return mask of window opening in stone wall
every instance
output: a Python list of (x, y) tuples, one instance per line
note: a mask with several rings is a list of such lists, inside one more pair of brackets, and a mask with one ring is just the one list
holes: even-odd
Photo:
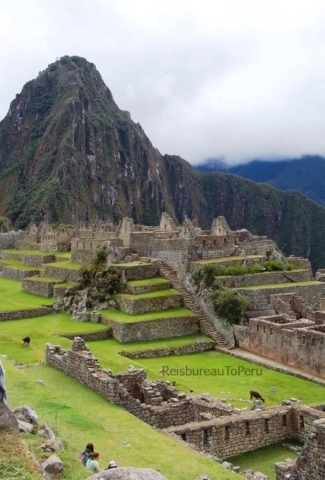
[(245, 433), (246, 435), (250, 435), (250, 423), (251, 422), (247, 421), (245, 423)]
[(270, 335), (272, 335), (273, 331), (272, 333), (272, 328), (270, 328)]
[(182, 433), (180, 436), (181, 436), (182, 440), (186, 442), (186, 433)]
[(257, 323), (256, 327), (256, 331), (259, 331), (259, 325)]
[(265, 326), (263, 326), (263, 333), (265, 333)]
[(304, 335), (302, 338), (302, 344), (305, 344), (306, 340), (306, 338)]
[(265, 419), (265, 422), (264, 429), (266, 433), (269, 433), (269, 419)]
[(227, 244), (227, 239), (225, 237), (224, 241), (224, 244)]
[(208, 429), (204, 429), (203, 432), (203, 445), (208, 445), (209, 436)]
[(228, 425), (226, 426), (225, 427), (225, 440), (229, 440), (230, 436), (230, 426)]
[(300, 428), (303, 429), (304, 427), (304, 418), (301, 414), (299, 418), (300, 420)]
[(285, 427), (287, 426), (287, 415), (283, 415), (282, 418), (282, 426)]
[(315, 344), (315, 340), (316, 339), (312, 338), (311, 345), (314, 346)]
[(207, 241), (203, 240), (203, 246), (205, 246), (206, 242)]

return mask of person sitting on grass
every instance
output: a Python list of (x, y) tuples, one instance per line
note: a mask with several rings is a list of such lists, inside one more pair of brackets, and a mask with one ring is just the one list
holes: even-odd
[(101, 472), (101, 470), (99, 466), (98, 457), (99, 459), (99, 453), (95, 452), (90, 452), (89, 454), (89, 458), (86, 464), (86, 467), (91, 473), (96, 474), (97, 472)]
[(85, 467), (89, 458), (89, 454), (90, 452), (94, 452), (94, 447), (93, 443), (88, 443), (86, 446), (85, 450), (82, 453), (80, 457), (80, 459), (82, 462)]
[(117, 461), (116, 463), (113, 459), (112, 461), (110, 461), (107, 469), (111, 469), (119, 467), (118, 466)]

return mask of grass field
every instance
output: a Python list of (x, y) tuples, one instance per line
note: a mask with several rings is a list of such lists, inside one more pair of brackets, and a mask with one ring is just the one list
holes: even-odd
[(143, 321), (150, 321), (169, 318), (176, 318), (194, 316), (196, 315), (192, 312), (184, 307), (178, 307), (176, 308), (162, 311), (154, 312), (148, 312), (140, 314), (130, 314), (123, 312), (119, 310), (102, 310), (101, 313), (103, 317), (117, 322), (124, 323), (135, 323)]
[(115, 295), (115, 298), (119, 298), (136, 301), (137, 300), (150, 299), (163, 297), (174, 296), (180, 295), (178, 291), (174, 289), (167, 289), (163, 290), (155, 290), (155, 291), (138, 294), (119, 294)]
[(67, 260), (67, 261), (51, 263), (46, 263), (45, 265), (50, 267), (59, 268), (63, 268), (75, 270), (81, 270), (83, 266), (81, 264), (70, 261), (72, 260)]
[(21, 260), (17, 259), (1, 259), (0, 262), (2, 264), (5, 266), (16, 269), (24, 271), (41, 270), (41, 267), (27, 266), (22, 264)]
[(303, 282), (287, 283), (267, 284), (255, 286), (244, 287), (240, 287), (241, 289), (250, 290), (266, 289), (273, 288), (293, 287), (300, 286), (318, 285), (322, 283), (323, 282), (313, 281), (305, 281)]
[(20, 281), (2, 278), (0, 278), (0, 311), (3, 312), (17, 310), (38, 308), (43, 305), (53, 305), (53, 299), (44, 298), (37, 295), (32, 294), (25, 292), (21, 291), (21, 283)]
[(169, 281), (163, 278), (157, 278), (153, 277), (155, 278), (151, 278), (143, 280), (138, 280), (128, 281), (126, 285), (129, 286), (135, 287), (146, 286), (158, 286), (167, 284), (171, 283)]

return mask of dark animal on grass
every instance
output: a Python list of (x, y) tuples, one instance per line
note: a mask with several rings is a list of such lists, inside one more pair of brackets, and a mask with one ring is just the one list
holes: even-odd
[(31, 341), (30, 337), (26, 336), (28, 337), (23, 338), (23, 345), (27, 345), (28, 346), (30, 345), (30, 341)]
[(262, 397), (259, 392), (255, 391), (250, 391), (250, 399), (252, 400), (253, 398), (262, 400), (264, 403), (265, 401)]

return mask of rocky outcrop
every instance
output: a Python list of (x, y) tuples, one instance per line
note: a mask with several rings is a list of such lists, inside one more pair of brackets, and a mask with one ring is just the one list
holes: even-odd
[(158, 472), (152, 469), (142, 468), (124, 467), (120, 468), (117, 468), (103, 471), (95, 475), (88, 477), (87, 480), (149, 480), (168, 480), (163, 476)]
[(13, 428), (18, 431), (18, 422), (15, 416), (7, 405), (2, 401), (0, 401), (0, 427), (9, 427)]

